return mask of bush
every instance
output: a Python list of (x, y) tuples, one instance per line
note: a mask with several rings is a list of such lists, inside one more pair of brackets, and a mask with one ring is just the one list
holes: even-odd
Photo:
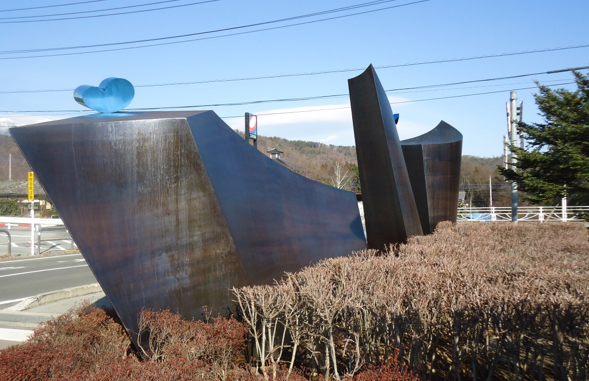
[(49, 209), (45, 209), (41, 211), (40, 214), (42, 218), (50, 218), (54, 216), (56, 217), (60, 217), (59, 216), (56, 210)]
[(361, 372), (349, 381), (418, 381), (421, 379), (412, 372), (408, 370), (401, 370), (401, 367), (398, 362), (399, 350), (396, 350), (393, 356), (392, 355), (389, 363), (383, 363), (378, 367), (373, 365), (369, 366), (365, 371)]
[(190, 369), (190, 372), (205, 373), (213, 374), (221, 380), (225, 380), (230, 376), (241, 371), (235, 365), (243, 363), (243, 352), (246, 343), (245, 338), (246, 326), (232, 318), (227, 319), (220, 317), (212, 319), (211, 324), (200, 321), (189, 321), (182, 319), (179, 315), (166, 311), (142, 311), (139, 320), (139, 328), (140, 348), (144, 357), (152, 362), (160, 362), (165, 363), (167, 367), (177, 370)]
[[(398, 348), (403, 362), (424, 379), (586, 379), (589, 375), (589, 244), (584, 224), (534, 224), (476, 223), (455, 225), (442, 223), (434, 235), (417, 237), (381, 256), (366, 252), (349, 257), (326, 260), (295, 274), (289, 274), (275, 286), (246, 287), (234, 290), (242, 314), (250, 329), (262, 370), (282, 353), (289, 353), (288, 362), (302, 364), (328, 377), (342, 378), (356, 374), (367, 364), (379, 364)], [(273, 335), (274, 326), (286, 331), (287, 335)]]
[(51, 379), (84, 380), (127, 380), (131, 379), (152, 380), (233, 380), (246, 378), (243, 355), (246, 327), (234, 319), (215, 318), (211, 324), (183, 320), (179, 315), (164, 311), (142, 311), (140, 318), (141, 335), (145, 338), (145, 346), (140, 346), (141, 356), (133, 351), (131, 341), (119, 322), (112, 316), (113, 312), (102, 310), (86, 304), (44, 324), (27, 342), (0, 351), (0, 380), (42, 380)]
[(9, 380), (90, 379), (93, 374), (99, 373), (102, 369), (110, 367), (127, 357), (131, 343), (122, 326), (117, 323), (110, 312), (92, 307), (86, 304), (46, 323), (40, 328), (34, 331), (33, 337), (26, 342), (6, 349), (0, 352), (0, 380)]
[(457, 225), (441, 224), (432, 236), (410, 238), (408, 244), (393, 248), (385, 255), (369, 252), (323, 261), (296, 274), (288, 274), (273, 286), (243, 287), (234, 291), (244, 323), (232, 319), (216, 318), (209, 323), (185, 320), (169, 311), (143, 311), (139, 317), (140, 346), (135, 353), (127, 335), (111, 312), (85, 306), (50, 321), (36, 331), (29, 341), (0, 352), (0, 380), (67, 380), (217, 380), (240, 381), (327, 380), (361, 381), (374, 380), (510, 379), (579, 380), (588, 378), (589, 348), (589, 244), (584, 224), (539, 224), (467, 223)]
[(0, 200), (0, 216), (17, 216), (21, 213), (19, 213), (19, 209), (15, 201), (13, 200)]

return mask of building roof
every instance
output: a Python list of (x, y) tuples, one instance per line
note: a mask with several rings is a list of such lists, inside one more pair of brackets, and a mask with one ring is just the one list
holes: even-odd
[[(0, 197), (5, 197), (24, 198), (28, 197), (28, 181), (0, 181)], [(44, 189), (38, 181), (34, 181), (34, 189), (35, 197), (44, 196), (46, 195)]]
[(274, 147), (266, 151), (269, 153), (284, 153), (284, 152), (277, 149), (277, 148)]

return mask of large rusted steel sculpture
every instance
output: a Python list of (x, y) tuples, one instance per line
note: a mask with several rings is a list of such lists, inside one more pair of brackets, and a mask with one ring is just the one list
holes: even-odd
[(437, 224), (442, 221), (456, 221), (457, 214), (461, 159), (462, 151), (462, 134), (453, 127), (442, 120), (434, 129), (418, 137), (401, 141), (402, 148), (419, 214), (424, 234), (429, 234), (433, 232)]
[(355, 194), (317, 183), (288, 170), (254, 149), (234, 132), (213, 111), (193, 112), (122, 113), (94, 115), (10, 129), (11, 133), (57, 209), (84, 257), (132, 337), (137, 338), (137, 314), (142, 309), (170, 309), (187, 318), (200, 318), (205, 304), (216, 314), (231, 305), (230, 287), (235, 286), (270, 283), (287, 271), (295, 271), (320, 259), (348, 254), (366, 247)]
[(400, 143), (392, 110), (385, 92), (371, 64), (364, 73), (348, 81), (360, 178), (364, 208), (368, 248), (383, 250), (388, 244), (403, 242), (410, 236), (423, 234), (419, 216), (405, 160)]

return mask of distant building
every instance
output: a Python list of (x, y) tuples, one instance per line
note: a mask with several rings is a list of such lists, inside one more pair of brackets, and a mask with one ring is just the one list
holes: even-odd
[[(8, 199), (16, 201), (20, 209), (21, 215), (28, 215), (30, 208), (30, 202), (28, 199), (28, 181), (24, 180), (25, 181), (0, 181), (0, 199)], [(43, 188), (38, 181), (34, 181), (34, 191), (35, 199), (40, 201), (34, 205), (36, 211), (51, 210), (54, 208), (48, 199), (46, 194)]]
[(280, 154), (284, 153), (284, 152), (279, 150), (276, 148), (272, 148), (268, 150), (267, 151), (271, 158), (277, 160), (275, 159), (280, 159)]

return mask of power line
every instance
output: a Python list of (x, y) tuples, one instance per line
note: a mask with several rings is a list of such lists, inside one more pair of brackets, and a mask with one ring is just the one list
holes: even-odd
[[(184, 4), (148, 9), (114, 13), (97, 15), (83, 16), (60, 18), (33, 20), (4, 21), (0, 21), (1, 24), (27, 23), (70, 20), (93, 18), (112, 16), (141, 13), (178, 8), (219, 1), (221, 0), (205, 0), (207, 1), (202, 1)], [(148, 6), (179, 1), (181, 0), (167, 0), (151, 3), (141, 4), (129, 6), (98, 10), (83, 11), (50, 15), (27, 16), (8, 18), (0, 18), (2, 20), (22, 19), (46, 17), (62, 15), (70, 15), (90, 13), (103, 12), (111, 10), (115, 10), (132, 8)]]
[(164, 3), (176, 2), (181, 0), (163, 0), (165, 1), (160, 1), (152, 3), (138, 4), (129, 6), (92, 10), (72, 12), (65, 13), (49, 14), (41, 15), (25, 16), (5, 17), (1, 17), (0, 20), (12, 20), (25, 19), (36, 18), (51, 17), (73, 15), (102, 12), (125, 9), (140, 7), (144, 6), (157, 5)]
[[(458, 95), (441, 97), (419, 99), (413, 100), (389, 102), (390, 105), (421, 102), (439, 100), (468, 97), (501, 93), (512, 90), (518, 91), (521, 90), (537, 89), (537, 87), (525, 87), (522, 88), (484, 92)], [(316, 112), (339, 110), (352, 108), (349, 106), (340, 106), (342, 107), (325, 108), (313, 110), (303, 110), (279, 112), (263, 113), (257, 113), (256, 116), (268, 116), (275, 115), (292, 114)], [(552, 87), (573, 84), (576, 82), (565, 82), (551, 85), (546, 85), (546, 87)], [(238, 116), (223, 116), (222, 119), (243, 118), (243, 114)]]
[[(286, 99), (275, 99), (271, 100), (246, 101), (242, 102), (213, 104), (176, 106), (141, 108), (134, 108), (126, 109), (127, 112), (142, 111), (180, 109), (192, 108), (217, 107), (255, 104), (262, 103), (270, 103), (282, 101), (286, 101)], [(392, 105), (397, 104), (412, 103), (419, 102), (467, 97), (500, 93), (512, 90), (521, 90), (538, 89), (535, 85), (534, 87), (515, 88), (484, 92), (440, 97), (404, 101), (388, 102)], [(0, 113), (69, 113), (80, 114), (92, 112), (92, 110), (38, 110), (34, 111), (30, 110), (0, 110)], [(344, 109), (350, 108), (350, 106), (337, 107), (314, 110), (307, 110), (271, 113), (260, 113), (256, 115), (269, 115), (288, 114), (325, 111)], [(576, 82), (564, 82), (545, 86), (550, 87), (573, 84)], [(307, 100), (308, 99), (315, 99), (312, 97), (307, 97), (303, 98), (289, 98), (294, 100), (299, 99)], [(222, 118), (229, 118), (244, 117), (242, 116), (227, 116)]]
[[(336, 73), (365, 70), (365, 68), (356, 68), (352, 69), (340, 69), (336, 70), (301, 73), (282, 74), (270, 76), (250, 77), (227, 79), (219, 79), (196, 81), (135, 85), (134, 88), (157, 87), (187, 85), (224, 82), (245, 81), (282, 78)], [(412, 90), (433, 87), (440, 87), (463, 84), (511, 79), (540, 75), (560, 73), (569, 71), (589, 69), (589, 66), (578, 67), (531, 73), (499, 77), (462, 81), (449, 83), (428, 85), (393, 89), (386, 91), (391, 91)], [(75, 89), (53, 89), (31, 90), (0, 91), (0, 95), (5, 94), (24, 94), (54, 92), (70, 92)], [(438, 63), (442, 61), (447, 62), (454, 62), (457, 60), (464, 60), (464, 57), (459, 59), (451, 59), (434, 61)], [(418, 63), (413, 63), (399, 64), (405, 66), (410, 66), (425, 65), (419, 61)], [(393, 65), (373, 66), (378, 69), (384, 69), (393, 68)], [(503, 53), (497, 56), (503, 56), (507, 53)], [(541, 49), (540, 51), (545, 51), (548, 49)], [(556, 49), (564, 49), (562, 48), (553, 48)], [(486, 57), (492, 56), (488, 54)]]
[[(294, 77), (310, 76), (362, 71), (367, 68), (354, 68), (298, 73), (279, 74), (275, 75), (221, 79), (180, 82), (150, 84), (140, 85), (136, 85), (135, 88), (150, 87), (155, 87), (187, 85), (215, 83), (245, 81)], [(417, 62), (374, 66), (375, 69), (389, 69), (393, 68), (457, 62), (480, 59), (484, 59), (518, 55), (532, 54), (589, 47), (589, 44), (565, 47), (549, 48), (516, 52), (492, 54), (479, 56)], [(532, 73), (503, 77), (471, 81), (459, 82), (454, 84), (463, 84), (467, 83), (489, 81), (503, 79), (511, 79), (544, 74), (550, 74), (575, 70), (589, 69), (589, 66), (571, 68), (542, 72)], [(45, 91), (73, 91), (73, 89), (61, 89), (59, 90), (42, 90)], [(431, 85), (434, 86), (446, 86), (444, 85)], [(415, 88), (405, 88), (409, 90)], [(0, 92), (1, 95), (6, 92)]]
[(363, 3), (351, 6), (331, 9), (329, 10), (279, 19), (261, 22), (243, 25), (200, 32), (169, 36), (138, 40), (118, 42), (84, 45), (60, 47), (33, 49), (5, 51), (0, 51), (0, 54), (15, 54), (65, 50), (80, 49), (86, 49), (99, 47), (123, 45), (134, 44), (174, 39), (190, 37), (194, 36), (221, 32), (241, 29), (271, 24), (276, 23), (317, 16), (332, 13), (340, 12), (352, 9), (360, 8), (374, 5), (378, 3), (397, 1), (398, 0), (381, 0), (379, 1), (372, 1), (367, 3)]
[[(454, 90), (474, 89), (494, 87), (505, 86), (511, 86), (528, 85), (530, 82), (511, 82), (513, 83), (508, 83), (492, 84), (480, 86), (468, 86), (454, 87), (450, 89), (444, 88), (427, 88), (422, 90), (416, 89), (418, 90), (407, 90), (397, 91), (394, 93), (398, 94), (411, 93), (409, 94), (419, 93), (436, 92)], [(543, 80), (542, 84), (548, 83), (561, 82), (567, 80), (562, 78), (561, 79), (549, 80)]]
[[(195, 36), (229, 31), (289, 21), (345, 11), (377, 5), (383, 3), (393, 2), (399, 0), (379, 0), (355, 5), (302, 15), (280, 19), (256, 23), (201, 32), (132, 41), (76, 46), (6, 51), (0, 51), (1, 55), (10, 54), (16, 54), (57, 51), (79, 49), (85, 49), (97, 47), (116, 46), (142, 43), (156, 41), (170, 40)], [(30, 56), (8, 57), (2, 57), (1, 60), (49, 57), (71, 55), (75, 55), (113, 51), (136, 49), (149, 47), (175, 44), (203, 40), (233, 36), (303, 25), (349, 17), (401, 7), (430, 1), (432, 0), (419, 0), (413, 2), (345, 15), (298, 23), (275, 27), (261, 29), (250, 31), (245, 31), (216, 36), (178, 41), (170, 41), (155, 44), (108, 49), (80, 52)]]
[(59, 4), (43, 6), (34, 7), (22, 8), (14, 9), (0, 10), (0, 14), (2, 12), (10, 12), (28, 10), (45, 9), (49, 8), (62, 7), (76, 5), (91, 3), (107, 1), (108, 0), (92, 0), (88, 1), (76, 2), (73, 3)]
[[(572, 68), (555, 70), (543, 71), (533, 73), (519, 74), (500, 77), (477, 79), (462, 81), (407, 87), (398, 87), (400, 88), (385, 90), (388, 92), (425, 89), (439, 87), (444, 87), (461, 85), (473, 83), (500, 81), (508, 79), (512, 79), (528, 77), (539, 75), (562, 73), (569, 71), (589, 69), (589, 66), (582, 66)], [(75, 89), (58, 89), (56, 90), (29, 90), (7, 91), (0, 91), (0, 94), (25, 94), (36, 93), (73, 91)], [(329, 95), (323, 95), (315, 97), (289, 98), (290, 99), (297, 99), (305, 100), (337, 97), (347, 95), (349, 94), (333, 94)], [(187, 84), (187, 82), (179, 82), (175, 83), (148, 85), (138, 85), (134, 87), (149, 87), (174, 86), (180, 84), (180, 83)], [(304, 74), (286, 74), (289, 76), (306, 75)], [(250, 77), (251, 81), (256, 77)], [(378, 68), (383, 66), (374, 66)], [(365, 69), (356, 69), (360, 71)]]

